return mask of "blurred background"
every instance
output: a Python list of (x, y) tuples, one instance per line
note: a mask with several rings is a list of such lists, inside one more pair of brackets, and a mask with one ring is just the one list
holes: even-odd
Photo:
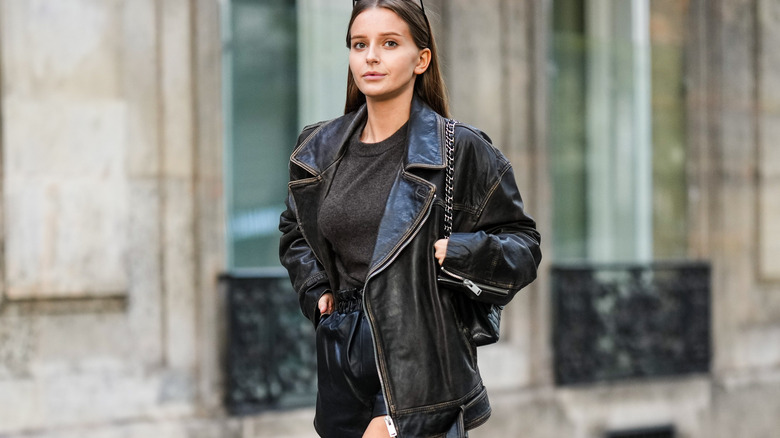
[[(278, 219), (286, 194), (287, 160), (302, 126), (339, 116), (343, 112), (348, 53), (344, 40), (352, 2), (341, 0), (0, 0), (0, 225), (0, 438), (312, 437), (314, 390), (313, 329), (297, 310), (297, 300), (277, 259)], [(780, 0), (425, 0), (439, 44), (455, 118), (483, 129), (512, 162), (521, 192), (542, 233), (545, 257), (538, 279), (504, 310), (501, 342), (479, 349), (481, 368), (493, 405), (493, 418), (472, 437), (603, 438), (777, 437), (780, 421), (780, 89)]]

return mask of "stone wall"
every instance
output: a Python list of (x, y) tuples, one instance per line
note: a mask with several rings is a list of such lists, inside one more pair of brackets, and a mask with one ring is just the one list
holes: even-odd
[(87, 0), (51, 1), (1, 0), (0, 5), (0, 58), (2, 113), (2, 235), (3, 285), (0, 306), (0, 436), (34, 435), (49, 436), (225, 436), (221, 431), (206, 432), (214, 427), (180, 420), (220, 411), (217, 274), (223, 269), (221, 134), (220, 120), (218, 4), (210, 1), (155, 0)]

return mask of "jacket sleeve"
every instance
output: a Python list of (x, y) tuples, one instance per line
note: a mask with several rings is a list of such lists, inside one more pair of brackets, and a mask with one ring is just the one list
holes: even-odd
[[(507, 304), (519, 290), (533, 281), (536, 277), (541, 257), (540, 243), (541, 239), (534, 220), (525, 213), (522, 199), (516, 184), (511, 165), (499, 152), (490, 148), (496, 157), (486, 174), (469, 174), (472, 183), (483, 182), (485, 195), (481, 202), (472, 206), (467, 205), (459, 211), (457, 204), (455, 211), (455, 230), (450, 237), (443, 266), (446, 272), (481, 285), (505, 291), (502, 295), (486, 294), (482, 296), (471, 295), (475, 300), (492, 302), (496, 304)], [(458, 186), (464, 187), (456, 183), (455, 197), (458, 202)], [(456, 159), (465, 159), (464, 154), (457, 154)], [(456, 181), (459, 173), (465, 176), (463, 172), (456, 172)], [(492, 153), (482, 148), (482, 152)]]
[[(330, 291), (329, 281), (326, 272), (307, 242), (299, 226), (295, 203), (288, 188), (285, 211), (281, 214), (279, 228), (282, 234), (279, 250), (281, 264), (287, 269), (294, 289), (298, 293), (299, 304), (303, 314), (316, 326), (319, 322), (320, 316), (318, 301), (323, 294)], [(291, 181), (296, 179), (291, 168), (290, 177)], [(300, 136), (305, 137), (305, 133)]]

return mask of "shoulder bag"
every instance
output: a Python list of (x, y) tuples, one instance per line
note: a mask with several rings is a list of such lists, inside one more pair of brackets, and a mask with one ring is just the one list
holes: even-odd
[[(475, 295), (467, 287), (468, 282), (456, 279), (441, 273), (438, 276), (439, 286), (452, 291), (453, 298), (456, 309), (464, 326), (469, 330), (471, 338), (476, 346), (495, 344), (499, 339), (500, 319), (503, 306), (486, 302), (470, 299)], [(454, 153), (454, 130), (456, 122), (451, 119), (447, 119), (446, 127), (445, 150), (446, 162), (445, 191), (444, 195), (445, 201), (444, 227), (445, 233), (444, 238), (448, 239), (452, 233), (453, 211)]]

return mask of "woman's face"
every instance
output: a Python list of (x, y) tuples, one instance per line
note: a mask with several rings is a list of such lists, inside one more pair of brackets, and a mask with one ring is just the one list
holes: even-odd
[(413, 94), (415, 78), (426, 70), (430, 61), (430, 49), (418, 49), (415, 44), (408, 26), (400, 17), (389, 9), (378, 7), (365, 10), (356, 17), (351, 28), (351, 42), (349, 59), (351, 72), (358, 89), (366, 96), (367, 100), (384, 101), (401, 97), (411, 99)]

